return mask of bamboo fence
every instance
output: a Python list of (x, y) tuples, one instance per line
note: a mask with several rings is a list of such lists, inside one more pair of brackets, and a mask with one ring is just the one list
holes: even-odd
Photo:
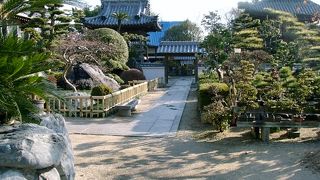
[(148, 91), (152, 91), (158, 87), (159, 79), (153, 79), (153, 80), (141, 82), (135, 82), (133, 86), (113, 93), (105, 96), (71, 96), (64, 98), (64, 101), (56, 98), (51, 98), (47, 103), (46, 101), (45, 111), (49, 113), (54, 112), (59, 113), (67, 117), (77, 117), (86, 118), (101, 117), (105, 117), (109, 113), (113, 111), (114, 107), (125, 103), (135, 98), (142, 96), (148, 92)]

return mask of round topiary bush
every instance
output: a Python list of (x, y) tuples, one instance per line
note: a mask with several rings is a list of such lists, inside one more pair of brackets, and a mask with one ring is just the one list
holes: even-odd
[(127, 44), (123, 36), (116, 31), (112, 29), (106, 28), (99, 28), (101, 29), (90, 30), (86, 33), (85, 38), (86, 39), (90, 41), (99, 41), (108, 45), (109, 49), (110, 47), (109, 53), (101, 55), (101, 60), (105, 62), (108, 67), (114, 69), (126, 69), (127, 67), (125, 64), (127, 63), (129, 55), (129, 52)]
[(100, 85), (95, 87), (91, 90), (91, 96), (104, 96), (112, 93), (112, 89), (107, 86), (103, 84)]
[(121, 79), (125, 81), (126, 85), (128, 82), (128, 81), (139, 80), (146, 80), (145, 76), (144, 75), (140, 70), (136, 69), (132, 69), (122, 72), (121, 77)]

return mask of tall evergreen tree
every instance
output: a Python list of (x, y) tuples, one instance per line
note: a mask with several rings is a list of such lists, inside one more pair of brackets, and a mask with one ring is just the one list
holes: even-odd
[(66, 15), (60, 8), (64, 6), (62, 1), (59, 2), (46, 4), (47, 5), (40, 5), (32, 9), (29, 15), (29, 16), (33, 17), (30, 22), (25, 26), (29, 28), (25, 30), (28, 32), (32, 32), (33, 34), (37, 34), (37, 31), (34, 30), (34, 28), (39, 28), (41, 32), (37, 35), (40, 35), (38, 40), (43, 43), (45, 47), (49, 47), (54, 39), (56, 37), (60, 35), (68, 32), (69, 24), (70, 26), (71, 17)]
[(254, 19), (247, 14), (242, 12), (238, 18), (234, 20), (232, 29), (233, 31), (233, 37), (234, 41), (233, 42), (233, 46), (236, 48), (240, 48), (244, 50), (251, 50), (262, 49), (263, 47), (263, 40), (260, 36), (258, 29), (260, 25), (260, 20), (256, 19)]
[(209, 14), (205, 15), (204, 16), (201, 22), (201, 24), (204, 28), (206, 31), (210, 32), (214, 32), (218, 31), (223, 27), (225, 26), (221, 23), (221, 17), (216, 10), (215, 12), (211, 11), (210, 10)]
[(270, 9), (266, 12), (274, 19), (271, 21), (277, 22), (277, 25), (272, 27), (279, 33), (280, 41), (274, 41), (276, 45), (275, 59), (280, 63), (280, 66), (291, 66), (295, 63), (303, 62), (312, 66), (315, 66), (320, 59), (320, 33), (317, 26), (311, 24), (307, 25), (303, 23), (298, 21), (298, 19), (289, 13)]

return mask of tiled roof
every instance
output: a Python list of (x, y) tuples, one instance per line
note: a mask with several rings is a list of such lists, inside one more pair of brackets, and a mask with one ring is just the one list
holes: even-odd
[(197, 58), (194, 56), (176, 56), (172, 58), (175, 60), (179, 60), (183, 61), (190, 60), (194, 60)]
[(129, 26), (141, 26), (148, 25), (149, 27), (153, 27), (154, 31), (159, 31), (161, 28), (158, 22), (158, 16), (151, 16), (150, 11), (149, 4), (148, 0), (102, 0), (102, 6), (101, 11), (98, 16), (86, 18), (84, 23), (86, 26), (97, 27), (116, 27), (118, 24), (118, 20), (111, 15), (114, 13), (125, 13), (130, 17), (122, 21), (122, 27)]
[(162, 41), (157, 51), (158, 54), (188, 54), (203, 53), (203, 49), (199, 47), (199, 42), (189, 41)]
[(148, 45), (153, 46), (159, 46), (162, 38), (163, 38), (166, 31), (172, 27), (176, 25), (178, 25), (182, 22), (180, 21), (173, 21), (169, 22), (160, 22), (161, 30), (162, 31), (156, 32), (152, 32), (148, 33), (149, 37), (148, 35)]
[(300, 15), (307, 16), (311, 16), (318, 12), (320, 12), (320, 5), (317, 4), (310, 0), (263, 0), (254, 3), (242, 2), (239, 3), (238, 6), (239, 9), (244, 9), (249, 12), (262, 12), (267, 8), (283, 11), (299, 16)]

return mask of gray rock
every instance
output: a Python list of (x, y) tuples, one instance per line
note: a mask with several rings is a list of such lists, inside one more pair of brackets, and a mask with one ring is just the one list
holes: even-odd
[(51, 169), (50, 171), (43, 173), (39, 175), (39, 180), (60, 180), (60, 176), (59, 173), (56, 168)]
[[(98, 66), (92, 65), (85, 63), (80, 63), (82, 64), (77, 64), (72, 67), (69, 71), (67, 75), (67, 79), (73, 84), (76, 85), (77, 89), (91, 89), (96, 86), (103, 84), (113, 89), (113, 91), (116, 91), (120, 89), (120, 87), (119, 83), (112, 78), (105, 75), (102, 71)], [(67, 86), (64, 81), (63, 83), (62, 81), (57, 84), (61, 87), (66, 88), (67, 88)]]
[(28, 180), (27, 178), (24, 174), (24, 173), (16, 169), (0, 169), (0, 179), (3, 180)]
[(25, 169), (30, 169), (39, 170), (57, 166), (60, 164), (63, 155), (66, 150), (67, 143), (64, 138), (62, 134), (58, 134), (51, 130), (45, 127), (32, 124), (21, 124), (23, 125), (7, 126), (0, 126), (0, 167), (12, 168)]
[(82, 63), (81, 65), (80, 63), (80, 67), (92, 78), (94, 82), (98, 82), (94, 84), (96, 85), (103, 84), (113, 89), (113, 91), (116, 91), (120, 89), (120, 85), (113, 79), (105, 75), (104, 74), (97, 66), (90, 65), (86, 63)]
[(41, 173), (42, 172), (37, 172), (36, 170), (28, 169), (16, 169), (10, 168), (12, 169), (4, 168), (0, 168), (0, 179), (3, 180), (60, 180), (60, 177), (58, 172), (56, 168), (51, 168), (51, 169)]
[(41, 125), (46, 127), (58, 133), (62, 134), (65, 139), (66, 143), (67, 142), (66, 146), (66, 150), (63, 155), (62, 157), (62, 161), (61, 162), (57, 168), (62, 179), (74, 180), (75, 176), (74, 159), (71, 142), (69, 136), (66, 126), (64, 117), (62, 115), (58, 114), (49, 114), (44, 116), (40, 117), (41, 121)]

